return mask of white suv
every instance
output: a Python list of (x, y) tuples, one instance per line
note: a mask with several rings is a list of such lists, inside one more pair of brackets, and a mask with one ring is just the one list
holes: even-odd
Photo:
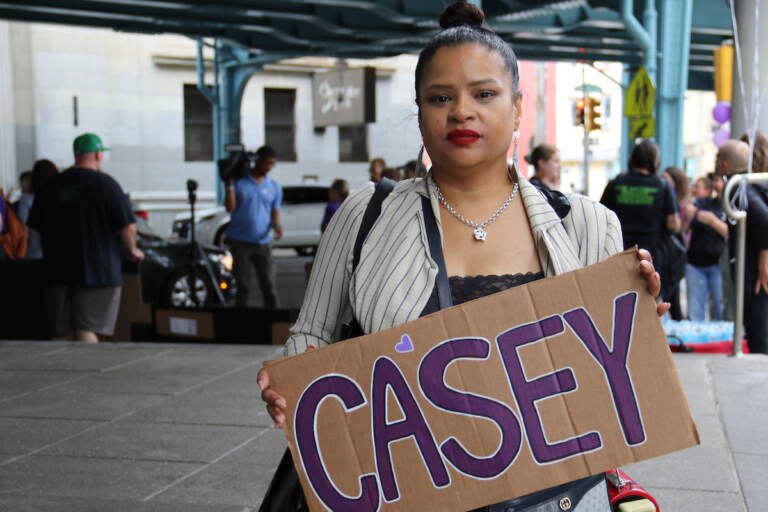
[[(328, 200), (329, 185), (312, 184), (282, 186), (283, 198), (280, 217), (283, 230), (283, 238), (273, 242), (273, 247), (293, 248), (301, 255), (310, 255), (316, 250), (321, 235), (320, 226)], [(223, 246), (226, 242), (224, 234), (231, 217), (222, 205), (214, 208), (195, 211), (196, 233), (196, 240), (202, 243)], [(175, 216), (172, 230), (174, 235), (183, 238), (189, 238), (190, 215), (186, 213)]]

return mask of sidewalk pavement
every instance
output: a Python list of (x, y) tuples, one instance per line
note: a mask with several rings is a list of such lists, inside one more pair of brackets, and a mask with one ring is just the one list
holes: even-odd
[[(0, 342), (0, 512), (135, 512), (243, 512), (257, 509), (286, 442), (281, 431), (273, 429), (259, 399), (255, 378), (263, 360), (278, 357), (281, 349), (266, 345), (207, 345), (108, 343), (93, 345), (40, 342)], [(720, 512), (759, 511), (768, 510), (768, 356), (741, 357), (674, 355), (702, 439), (700, 446), (624, 468), (656, 496), (665, 512)]]

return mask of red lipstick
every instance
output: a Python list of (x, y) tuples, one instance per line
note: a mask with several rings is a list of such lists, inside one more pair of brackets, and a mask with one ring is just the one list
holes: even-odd
[(470, 130), (460, 130), (456, 129), (448, 133), (446, 138), (451, 142), (457, 145), (462, 146), (467, 146), (472, 144), (476, 142), (481, 136), (480, 134), (474, 131)]

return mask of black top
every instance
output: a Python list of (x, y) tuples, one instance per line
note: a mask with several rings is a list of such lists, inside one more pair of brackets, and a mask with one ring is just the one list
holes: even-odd
[(49, 285), (84, 286), (97, 287), (122, 285), (119, 230), (135, 221), (128, 199), (116, 180), (103, 172), (80, 168), (71, 168), (51, 178), (37, 195), (27, 223), (40, 232), (43, 246), (46, 280)]
[[(725, 239), (714, 229), (695, 218), (690, 224), (691, 236), (687, 256), (688, 263), (698, 267), (704, 267), (718, 264), (719, 258), (725, 246)], [(716, 215), (721, 221), (726, 221), (726, 217), (723, 211), (719, 200), (712, 198), (699, 198), (693, 204), (701, 211), (709, 211)]]
[[(745, 247), (745, 293), (754, 293), (754, 288), (757, 277), (757, 271), (759, 260), (759, 254), (761, 250), (768, 250), (768, 184), (761, 183), (759, 184), (748, 184), (747, 189), (747, 233)], [(729, 223), (729, 239), (730, 257), (735, 259), (736, 226)]]
[(630, 172), (622, 174), (610, 181), (603, 192), (600, 202), (615, 212), (621, 224), (625, 249), (637, 245), (643, 248), (653, 250), (659, 240), (665, 225), (665, 216), (678, 212), (678, 206), (673, 189), (669, 183), (655, 175), (635, 173)]
[[(448, 278), (453, 304), (456, 305), (479, 298), (540, 279), (544, 277), (543, 272), (531, 273), (533, 272), (515, 274), (497, 275), (459, 276), (452, 276)], [(437, 286), (435, 286), (422, 313), (422, 316), (439, 310)]]

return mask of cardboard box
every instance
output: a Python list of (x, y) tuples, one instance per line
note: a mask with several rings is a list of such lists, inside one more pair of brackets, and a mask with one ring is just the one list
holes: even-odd
[(133, 327), (135, 323), (147, 326), (152, 325), (152, 316), (151, 305), (142, 301), (142, 294), (141, 279), (139, 273), (124, 273), (120, 305), (113, 336), (111, 338), (112, 341), (140, 341), (133, 338)]
[(654, 304), (639, 273), (636, 251), (629, 251), (595, 265), (557, 277), (541, 280), (452, 308), (391, 329), (267, 364), (273, 388), (285, 397), (288, 406), (285, 432), (311, 510), (429, 510), (466, 511), (698, 444), (698, 435), (680, 384)]
[(155, 318), (156, 332), (161, 335), (193, 339), (214, 339), (214, 316), (212, 312), (189, 309), (155, 309)]

